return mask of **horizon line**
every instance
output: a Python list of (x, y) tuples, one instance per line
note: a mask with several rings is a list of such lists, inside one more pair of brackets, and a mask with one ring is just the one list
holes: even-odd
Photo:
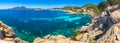
[[(45, 9), (56, 8), (62, 8), (68, 6), (74, 6), (81, 7), (83, 6), (71, 5), (65, 5), (67, 6), (63, 6), (59, 7), (60, 6), (56, 7), (58, 6), (52, 7), (48, 7), (40, 6), (42, 7), (38, 6), (39, 7), (33, 6), (35, 7), (23, 6), (24, 7), (29, 8), (38, 8)], [(1, 8), (0, 6), (0, 9), (10, 9), (16, 7), (22, 7), (22, 6), (23, 5), (19, 6), (15, 6), (4, 8), (6, 7)]]

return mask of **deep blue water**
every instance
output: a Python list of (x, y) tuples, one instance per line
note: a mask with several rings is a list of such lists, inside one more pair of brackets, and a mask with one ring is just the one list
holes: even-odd
[(37, 37), (42, 37), (48, 35), (48, 34), (55, 35), (61, 34), (67, 37), (74, 35), (75, 35), (75, 32), (74, 31), (78, 29), (82, 26), (88, 25), (91, 21), (92, 18), (91, 17), (88, 13), (88, 15), (79, 14), (81, 15), (71, 15), (67, 13), (62, 11), (52, 10), (44, 10), (40, 11), (30, 10), (0, 10), (0, 20), (2, 21), (13, 28), (18, 37), (19, 37), (24, 40), (31, 41), (35, 40), (33, 39)]

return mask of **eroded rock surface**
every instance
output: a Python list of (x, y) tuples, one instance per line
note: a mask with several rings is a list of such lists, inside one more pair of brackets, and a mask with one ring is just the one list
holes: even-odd
[(46, 38), (48, 39), (44, 38), (36, 38), (34, 42), (32, 43), (86, 43), (88, 42), (83, 42), (70, 40), (70, 38), (67, 38), (61, 35), (56, 35), (58, 36), (50, 36)]
[(11, 27), (7, 26), (7, 25), (0, 21), (0, 43), (29, 43), (27, 42), (22, 40), (17, 37)]
[[(85, 36), (81, 36), (83, 37), (79, 36), (80, 37), (82, 38), (77, 38), (80, 40), (78, 41), (93, 43), (120, 43), (120, 9), (118, 9), (112, 12), (108, 11), (110, 10), (105, 10), (107, 11), (100, 13), (102, 14), (98, 14), (95, 16), (94, 17), (92, 21), (92, 23), (85, 27), (85, 25), (83, 29), (83, 26), (80, 30), (77, 30), (77, 33), (79, 31), (80, 34), (83, 33), (81, 34)], [(78, 37), (77, 34), (75, 37)]]

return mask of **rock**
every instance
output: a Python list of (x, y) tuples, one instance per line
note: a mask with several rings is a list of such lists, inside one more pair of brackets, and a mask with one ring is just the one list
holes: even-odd
[(70, 38), (67, 38), (62, 35), (57, 35), (59, 36), (50, 36), (49, 39), (40, 38), (36, 38), (33, 43), (88, 43), (86, 42), (75, 41), (68, 39)]
[(98, 38), (97, 43), (115, 43), (115, 41), (120, 41), (120, 25), (117, 25), (120, 23), (114, 25), (104, 34), (106, 35), (103, 35), (99, 40)]
[(36, 38), (33, 43), (42, 43), (44, 41), (40, 38)]
[(15, 43), (29, 43), (25, 41), (24, 41), (17, 37), (11, 27), (7, 26), (7, 25), (0, 21), (0, 40), (4, 40), (1, 42), (0, 43), (12, 43), (10, 42)]
[(15, 39), (11, 38), (5, 38), (2, 40), (9, 41), (13, 41)]
[(91, 27), (95, 24), (90, 24), (87, 26)]
[(14, 42), (17, 43), (30, 43), (28, 42), (23, 40), (17, 37), (18, 38), (14, 38)]
[(15, 35), (12, 29), (8, 28), (6, 29), (4, 29), (5, 36), (10, 37), (14, 36)]
[(42, 37), (45, 39), (49, 39), (50, 35), (48, 35), (46, 36)]
[(3, 29), (3, 27), (0, 27), (1, 32)]
[(61, 39), (65, 39), (66, 37), (62, 35), (57, 35), (56, 38), (57, 40)]
[(118, 23), (114, 28), (115, 36), (116, 34), (116, 39), (120, 41), (120, 23)]
[(88, 27), (89, 26), (82, 26), (80, 30), (81, 31), (87, 31)]
[(100, 16), (104, 17), (106, 17), (104, 16), (108, 13), (105, 12), (100, 13), (103, 15)]
[(95, 33), (95, 36), (99, 35), (103, 33), (101, 30), (95, 31), (96, 35)]
[[(82, 37), (81, 35), (82, 38), (79, 38), (80, 42), (87, 42), (88, 38), (88, 33), (84, 33)], [(80, 37), (80, 36), (79, 35), (79, 37)]]
[(116, 11), (114, 11), (111, 15), (112, 20), (115, 24), (116, 23), (120, 22), (120, 11), (118, 10)]
[(83, 34), (78, 34), (75, 36), (75, 40), (79, 41), (83, 36)]
[(61, 40), (56, 40), (56, 43), (70, 43), (70, 40), (64, 39), (59, 39)]
[(1, 31), (0, 29), (0, 39), (3, 39), (4, 37), (2, 32)]
[(44, 42), (42, 43), (54, 43), (56, 42), (52, 40), (48, 40)]
[(66, 39), (66, 37), (62, 35), (59, 35), (55, 36), (50, 36), (49, 39), (54, 40), (65, 39)]
[(8, 41), (0, 40), (0, 43), (16, 43), (12, 41)]
[(69, 43), (87, 43), (89, 42), (84, 42), (76, 41), (72, 41)]

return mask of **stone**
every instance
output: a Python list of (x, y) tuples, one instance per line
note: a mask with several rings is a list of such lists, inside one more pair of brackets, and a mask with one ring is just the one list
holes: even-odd
[(4, 38), (3, 40), (9, 41), (13, 41), (15, 39), (11, 38)]
[(89, 26), (82, 26), (80, 30), (81, 31), (87, 31), (88, 27)]
[(17, 37), (18, 38), (14, 38), (14, 42), (17, 43), (28, 43), (30, 42), (24, 41), (21, 39)]
[(65, 39), (65, 36), (61, 35), (57, 35), (56, 37), (57, 41), (59, 39)]
[(114, 11), (111, 15), (111, 16), (113, 23), (117, 23), (120, 22), (120, 11), (116, 10), (118, 11)]
[(117, 34), (116, 37), (116, 39), (120, 41), (120, 34)]
[(3, 27), (0, 27), (1, 32), (3, 29)]
[(88, 38), (88, 33), (84, 33), (82, 38), (78, 40), (80, 40), (80, 42), (87, 42)]
[(0, 39), (3, 39), (4, 37), (2, 32), (1, 31), (0, 29)]
[(33, 43), (41, 43), (45, 41), (45, 39), (37, 38), (36, 38)]
[[(120, 41), (120, 30), (119, 32), (120, 28), (120, 25), (116, 25), (114, 28), (114, 34), (116, 35), (116, 39)], [(119, 24), (119, 23), (118, 22), (118, 24)]]
[(99, 35), (103, 33), (103, 31), (99, 30), (94, 32), (96, 33), (95, 36)]
[(48, 35), (46, 36), (42, 37), (45, 39), (49, 39), (50, 35)]
[(82, 32), (81, 34), (77, 34), (75, 37), (75, 40), (79, 41), (83, 36)]
[(7, 26), (7, 25), (0, 21), (0, 36), (1, 40), (0, 38), (0, 43), (29, 43), (25, 41), (24, 41), (17, 37), (11, 27)]
[[(5, 36), (10, 37), (14, 36), (15, 35), (12, 30), (9, 30), (5, 29), (6, 33), (5, 31)], [(7, 31), (8, 31), (8, 32), (7, 33)]]
[(60, 39), (55, 42), (57, 43), (70, 43), (70, 41), (66, 39)]
[(14, 43), (16, 42), (10, 41), (0, 40), (0, 43)]
[(48, 40), (44, 42), (42, 43), (54, 43), (56, 42), (52, 40)]
[[(118, 22), (117, 24), (115, 24), (104, 34), (101, 38), (97, 40), (97, 43), (115, 43), (116, 41), (120, 41), (120, 27), (118, 26), (120, 26)], [(104, 40), (104, 41), (103, 42), (103, 40)]]
[(90, 24), (87, 26), (91, 27), (95, 24)]
[(75, 41), (70, 41), (70, 43), (87, 43), (89, 42), (85, 42)]

